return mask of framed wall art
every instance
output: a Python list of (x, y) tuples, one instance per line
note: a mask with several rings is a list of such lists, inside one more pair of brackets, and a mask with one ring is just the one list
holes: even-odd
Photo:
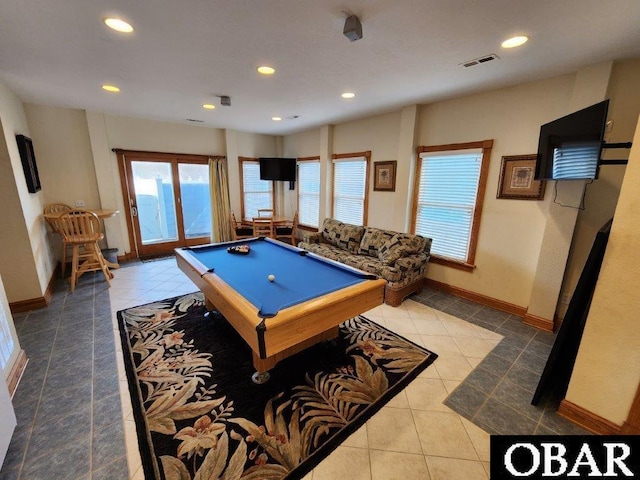
[(19, 151), (27, 185), (29, 193), (35, 193), (41, 190), (41, 185), (39, 177), (33, 145), (31, 139), (23, 135), (16, 135), (17, 146)]
[(380, 162), (374, 162), (374, 191), (387, 191), (394, 192), (395, 190), (397, 161), (382, 161)]
[(545, 187), (545, 180), (535, 180), (535, 167), (537, 155), (533, 154), (528, 155), (503, 156), (502, 161), (497, 196), (498, 199), (540, 200), (544, 199)]

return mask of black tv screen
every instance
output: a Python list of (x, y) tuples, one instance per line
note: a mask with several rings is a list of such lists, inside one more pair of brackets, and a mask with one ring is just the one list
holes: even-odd
[(263, 157), (259, 159), (260, 167), (260, 179), (263, 180), (288, 181), (295, 181), (296, 177), (296, 158), (283, 158)]
[(608, 110), (609, 100), (601, 102), (541, 126), (537, 156), (535, 179), (569, 180), (580, 179), (593, 179), (597, 178)]

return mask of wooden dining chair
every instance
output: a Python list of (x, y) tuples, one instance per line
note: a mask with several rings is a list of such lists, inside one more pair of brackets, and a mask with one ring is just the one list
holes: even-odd
[(274, 215), (274, 210), (272, 209), (258, 209), (258, 217), (273, 217)]
[(275, 231), (273, 222), (273, 218), (257, 218), (257, 217), (253, 219), (253, 236), (257, 237), (259, 236), (263, 236), (271, 238), (275, 238)]
[(233, 240), (249, 238), (253, 238), (253, 225), (241, 222), (237, 222), (235, 215), (231, 212), (230, 217), (233, 236)]
[(298, 214), (297, 211), (294, 215), (292, 222), (282, 225), (275, 225), (275, 238), (278, 240), (287, 240), (290, 244), (295, 246), (297, 242), (297, 238), (296, 236), (297, 232), (298, 220)]
[(70, 280), (72, 294), (74, 291), (79, 277), (87, 271), (102, 271), (108, 286), (113, 275), (108, 268), (98, 243), (104, 236), (101, 230), (101, 223), (97, 215), (90, 211), (79, 209), (66, 211), (60, 216), (59, 227), (64, 242), (72, 246), (72, 268)]
[[(60, 234), (59, 227), (59, 217), (52, 217), (51, 214), (60, 214), (72, 210), (72, 207), (66, 204), (60, 203), (52, 203), (44, 206), (43, 213), (50, 216), (45, 216), (45, 220), (53, 233)], [(62, 277), (64, 277), (66, 268), (67, 256), (71, 254), (71, 245), (65, 243), (63, 238), (62, 241), (62, 250), (61, 267)]]

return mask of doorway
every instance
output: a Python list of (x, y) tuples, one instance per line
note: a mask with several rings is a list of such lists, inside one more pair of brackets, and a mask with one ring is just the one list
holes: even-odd
[(172, 254), (175, 248), (209, 243), (211, 238), (211, 211), (208, 156), (146, 152), (124, 151), (117, 151), (124, 197), (127, 205), (126, 213), (132, 252), (138, 258), (144, 258)]

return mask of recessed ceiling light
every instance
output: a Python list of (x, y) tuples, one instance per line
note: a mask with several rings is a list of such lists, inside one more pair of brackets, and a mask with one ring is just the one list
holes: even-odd
[(102, 89), (109, 92), (116, 93), (120, 92), (120, 89), (117, 87), (112, 85), (104, 84), (106, 85), (102, 85)]
[(275, 69), (273, 67), (267, 66), (259, 66), (257, 69), (258, 72), (264, 75), (271, 75), (275, 73)]
[(202, 106), (203, 108), (211, 110), (216, 108), (215, 105), (211, 104), (203, 104)]
[(342, 98), (348, 99), (353, 98), (355, 97), (355, 93), (351, 92), (345, 92), (341, 94)]
[(528, 41), (528, 37), (526, 36), (514, 36), (502, 42), (501, 45), (504, 48), (512, 48), (517, 47), (522, 45)]
[(106, 25), (112, 29), (122, 33), (130, 33), (134, 30), (132, 26), (128, 23), (123, 20), (116, 18), (106, 18), (103, 20)]
[(281, 121), (282, 119), (282, 117), (276, 116), (272, 117), (272, 120), (275, 121)]

